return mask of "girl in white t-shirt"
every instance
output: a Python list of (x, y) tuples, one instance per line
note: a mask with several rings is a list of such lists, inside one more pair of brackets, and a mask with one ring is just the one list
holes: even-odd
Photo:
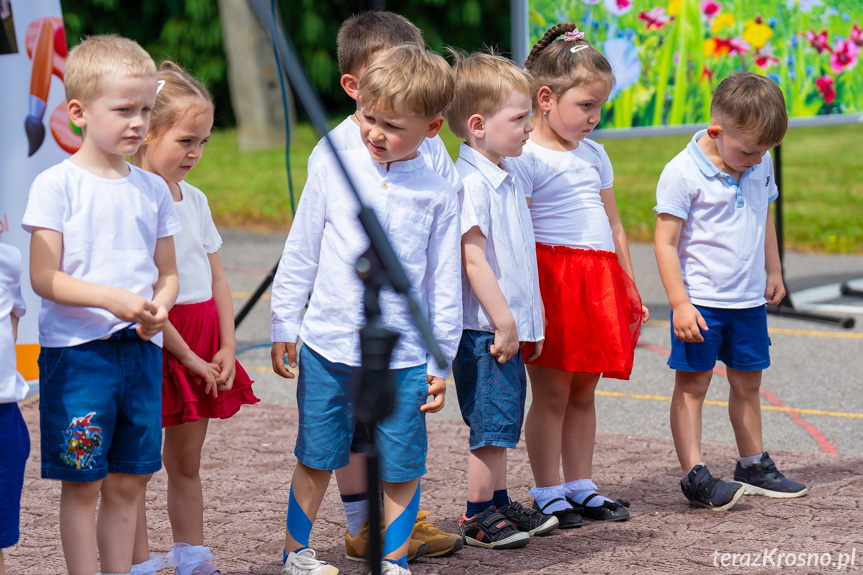
[[(168, 183), (183, 230), (174, 237), (180, 288), (176, 304), (169, 313), (169, 323), (164, 330), (162, 419), (165, 432), (163, 460), (168, 476), (168, 509), (174, 543), (167, 559), (179, 575), (211, 575), (221, 573), (211, 562), (210, 548), (203, 545), (203, 495), (199, 473), (202, 447), (210, 418), (230, 418), (244, 405), (260, 401), (253, 394), (249, 377), (236, 360), (233, 310), (231, 294), (218, 254), (221, 239), (214, 225), (205, 195), (183, 180), (201, 158), (204, 144), (208, 141), (214, 118), (214, 102), (205, 87), (172, 62), (162, 62), (159, 72), (159, 90), (151, 116), (149, 132), (135, 157), (135, 164), (160, 176)], [(149, 553), (142, 489), (132, 571), (132, 575), (150, 575), (163, 565), (162, 558)]]
[[(617, 521), (629, 519), (628, 503), (599, 496), (591, 479), (596, 423), (594, 392), (600, 376), (628, 379), (632, 368), (633, 354), (642, 321), (649, 317), (635, 286), (626, 236), (615, 205), (612, 167), (603, 147), (584, 137), (598, 124), (602, 104), (608, 99), (615, 78), (606, 58), (592, 47), (571, 22), (552, 27), (533, 48), (525, 63), (534, 80), (534, 130), (521, 156), (508, 161), (531, 190), (528, 198), (536, 239), (541, 292), (548, 322), (542, 355), (527, 366), (532, 388), (532, 403), (525, 422), (526, 442), (536, 487), (531, 490), (537, 509), (557, 516), (562, 527), (581, 524), (580, 514), (591, 519)], [(526, 357), (532, 353), (528, 343), (523, 351)], [(562, 462), (564, 482), (558, 474)]]

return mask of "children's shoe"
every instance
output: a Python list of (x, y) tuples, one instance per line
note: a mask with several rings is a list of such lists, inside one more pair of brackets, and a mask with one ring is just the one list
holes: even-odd
[(523, 547), (528, 544), (530, 540), (529, 534), (518, 530), (515, 526), (492, 506), (470, 519), (463, 515), (459, 523), (459, 533), (464, 539), (466, 544), (491, 549), (510, 549)]
[(808, 492), (805, 485), (787, 479), (777, 468), (767, 452), (764, 452), (760, 463), (747, 468), (743, 467), (738, 460), (734, 474), (734, 480), (744, 484), (746, 495), (762, 495), (773, 498), (793, 498), (805, 496)]
[(222, 575), (222, 572), (216, 566), (211, 563), (207, 562), (208, 563), (203, 563), (194, 568), (190, 573), (190, 575)]
[(315, 551), (309, 548), (305, 548), (295, 552), (293, 551), (288, 554), (287, 559), (282, 570), (281, 575), (336, 575), (340, 572), (337, 568), (315, 558)]
[[(381, 561), (381, 575), (411, 575), (410, 569), (406, 569), (395, 563), (388, 561)], [(370, 571), (370, 575), (372, 575)]]
[[(344, 538), (345, 546), (345, 555), (346, 559), (354, 561), (368, 561), (370, 557), (369, 530), (369, 521), (367, 518), (354, 538), (347, 529), (345, 532)], [(407, 559), (410, 562), (426, 554), (427, 548), (423, 540), (416, 538), (412, 535), (410, 541), (408, 550)], [(383, 545), (383, 535), (384, 531), (382, 528), (381, 533), (381, 540)]]
[(631, 505), (629, 502), (619, 499), (615, 501), (604, 501), (600, 506), (588, 506), (587, 503), (594, 498), (603, 496), (597, 493), (592, 493), (585, 498), (584, 502), (580, 505), (568, 497), (565, 499), (574, 507), (580, 507), (580, 513), (583, 517), (594, 520), (615, 522), (620, 521), (625, 521), (630, 519), (630, 514), (627, 508)]
[(498, 508), (497, 511), (513, 524), (519, 531), (526, 532), (531, 536), (541, 536), (546, 535), (558, 528), (559, 520), (553, 515), (549, 515), (543, 514), (536, 510), (527, 508), (518, 502), (510, 500), (508, 504)]
[(706, 466), (698, 464), (686, 475), (689, 482), (688, 487), (681, 482), (681, 488), (684, 494), (691, 504), (715, 510), (726, 510), (732, 507), (746, 491), (741, 483), (723, 481), (717, 478), (712, 477)]
[(463, 539), (459, 535), (446, 532), (438, 528), (430, 522), (427, 518), (432, 512), (421, 510), (418, 514), (411, 536), (411, 545), (415, 541), (419, 541), (425, 544), (425, 558), (438, 558), (448, 556), (462, 548), (464, 544)]
[[(579, 506), (571, 505), (573, 506), (560, 510), (552, 511), (551, 514), (558, 519), (560, 529), (565, 529), (581, 527), (583, 523), (582, 518), (579, 512), (583, 509)], [(541, 508), (536, 500), (534, 500), (533, 509), (541, 513), (546, 514), (546, 509), (553, 504), (560, 501), (566, 501), (562, 498), (556, 498), (549, 501)]]

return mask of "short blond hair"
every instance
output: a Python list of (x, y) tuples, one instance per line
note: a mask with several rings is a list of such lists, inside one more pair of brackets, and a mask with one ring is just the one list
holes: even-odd
[(467, 122), (469, 118), (475, 114), (486, 116), (492, 115), (500, 109), (507, 100), (512, 92), (519, 92), (531, 99), (531, 77), (509, 59), (493, 53), (475, 53), (470, 55), (456, 50), (449, 49), (455, 60), (452, 70), (454, 85), (454, 97), (446, 113), (446, 118), (451, 131), (460, 138), (466, 138), (468, 134)]
[(398, 45), (408, 43), (424, 48), (425, 46), (422, 33), (413, 23), (403, 16), (388, 11), (369, 11), (351, 17), (342, 23), (337, 36), (337, 58), (340, 75), (349, 74), (358, 76), (361, 70), (369, 66), (374, 57), (381, 52)]
[(359, 83), (359, 99), (363, 108), (399, 111), (408, 115), (429, 118), (444, 114), (453, 99), (453, 81), (450, 68), (445, 59), (439, 55), (414, 45), (405, 44), (387, 50), (375, 59), (366, 71)]
[(787, 130), (788, 119), (783, 92), (775, 82), (764, 76), (751, 72), (733, 72), (719, 84), (714, 93), (711, 105), (711, 117), (717, 122), (726, 124), (753, 138), (756, 144), (768, 147), (772, 147), (781, 143)]
[(110, 34), (88, 37), (70, 50), (66, 62), (64, 83), (67, 102), (73, 99), (85, 101), (98, 97), (101, 84), (108, 78), (135, 78), (152, 76), (155, 82), (157, 71), (153, 60), (142, 47), (133, 40)]

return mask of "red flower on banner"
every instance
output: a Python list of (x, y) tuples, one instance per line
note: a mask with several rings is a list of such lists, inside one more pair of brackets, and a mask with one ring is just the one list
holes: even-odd
[(850, 34), (850, 38), (853, 42), (859, 46), (863, 46), (863, 31), (855, 21), (851, 30)]
[(860, 47), (851, 40), (845, 40), (837, 42), (831, 55), (830, 60), (830, 65), (834, 73), (838, 74), (847, 69), (850, 69), (856, 66)]
[(722, 5), (714, 0), (705, 0), (699, 3), (699, 7), (706, 18), (710, 19), (720, 12)]
[(761, 68), (764, 69), (779, 63), (779, 60), (771, 54), (766, 52), (756, 52), (754, 55), (754, 60), (756, 65)]
[(647, 12), (643, 11), (639, 13), (638, 18), (641, 20), (646, 22), (646, 27), (649, 31), (652, 28), (658, 29), (673, 21), (674, 17), (665, 15), (665, 7), (657, 7)]
[(805, 33), (805, 36), (812, 46), (820, 54), (825, 51), (832, 52), (828, 42), (828, 31), (824, 29), (816, 35), (814, 31), (811, 29)]
[(826, 104), (830, 104), (833, 103), (837, 95), (834, 78), (829, 75), (824, 75), (816, 79), (815, 83), (821, 94)]

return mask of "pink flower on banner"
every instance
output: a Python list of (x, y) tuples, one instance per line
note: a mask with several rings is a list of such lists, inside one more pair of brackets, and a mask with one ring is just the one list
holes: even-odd
[(632, 0), (604, 0), (604, 4), (607, 11), (611, 14), (618, 17), (630, 11), (633, 6)]
[(835, 44), (833, 52), (830, 58), (830, 65), (834, 73), (838, 74), (845, 70), (854, 68), (857, 63), (858, 55), (861, 47), (851, 40), (843, 40)]
[(834, 102), (837, 95), (834, 78), (831, 76), (826, 74), (816, 79), (815, 83), (821, 94), (826, 104), (830, 104)]
[(658, 29), (664, 26), (674, 20), (674, 18), (665, 14), (665, 7), (657, 7), (647, 12), (643, 11), (639, 13), (638, 18), (646, 22), (646, 28), (649, 30), (653, 28)]
[(730, 48), (730, 54), (745, 54), (752, 48), (742, 37), (738, 36), (733, 38), (728, 39), (728, 44)]
[(855, 22), (850, 33), (850, 38), (853, 42), (859, 46), (863, 46), (863, 32), (856, 22)]
[(704, 15), (707, 19), (711, 19), (717, 14), (718, 14), (722, 7), (722, 5), (714, 0), (705, 0), (699, 3), (699, 7)]
[(763, 51), (761, 52), (756, 52), (754, 55), (755, 63), (759, 68), (765, 69), (771, 66), (780, 63), (778, 59), (768, 52)]
[(816, 35), (814, 31), (811, 29), (805, 33), (805, 36), (812, 46), (820, 54), (825, 51), (831, 51), (828, 41), (828, 31), (824, 29)]

